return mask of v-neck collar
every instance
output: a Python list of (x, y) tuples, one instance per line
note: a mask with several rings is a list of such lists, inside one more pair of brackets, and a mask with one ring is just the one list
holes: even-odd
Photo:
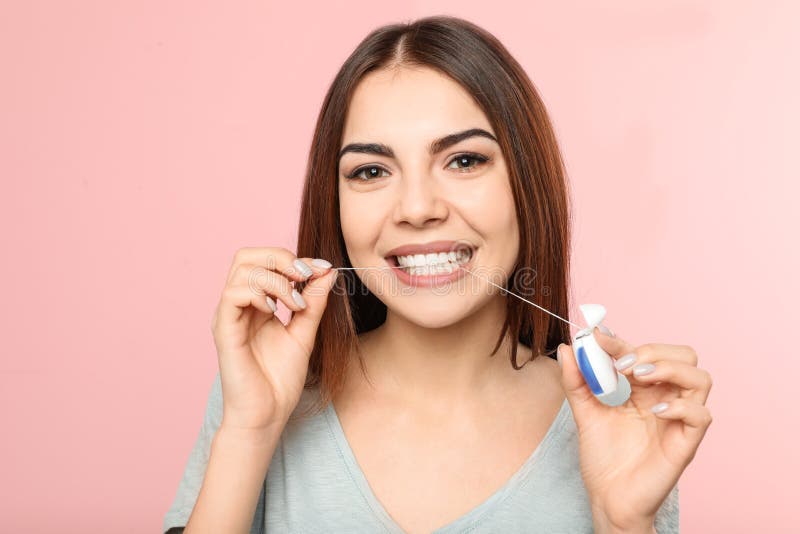
[[(569, 412), (569, 401), (565, 398), (557, 414), (543, 438), (521, 467), (492, 495), (463, 515), (451, 522), (435, 530), (432, 534), (453, 534), (475, 524), (489, 514), (503, 501), (514, 493), (527, 478), (535, 465), (547, 452), (565, 423)], [(391, 517), (377, 498), (371, 488), (354, 455), (332, 402), (329, 402), (325, 410), (325, 415), (340, 452), (355, 485), (363, 496), (374, 514), (391, 534), (407, 534)]]

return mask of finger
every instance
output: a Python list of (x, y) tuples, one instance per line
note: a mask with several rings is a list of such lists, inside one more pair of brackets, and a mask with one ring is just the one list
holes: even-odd
[(299, 311), (305, 308), (305, 302), (301, 295), (291, 284), (285, 276), (258, 265), (241, 264), (233, 274), (230, 286), (246, 286), (256, 295), (263, 297), (269, 295), (278, 298), (288, 308), (293, 311)]
[(593, 334), (597, 342), (603, 350), (609, 354), (613, 358), (618, 358), (633, 351), (636, 347), (622, 338), (604, 333), (600, 327), (594, 327)]
[(687, 399), (679, 398), (675, 398), (668, 403), (665, 410), (655, 414), (658, 418), (682, 421), (685, 425), (683, 431), (684, 436), (693, 444), (698, 444), (702, 441), (707, 429), (712, 421), (712, 417), (707, 406), (695, 403)]
[(288, 332), (296, 339), (305, 346), (309, 355), (313, 349), (317, 330), (329, 299), (330, 291), (336, 282), (339, 271), (331, 270), (318, 278), (314, 278), (307, 282), (302, 293), (303, 297), (307, 303), (307, 307), (301, 312), (293, 315), (287, 327)]
[[(710, 374), (705, 370), (684, 362), (675, 360), (660, 360), (649, 364), (639, 364), (645, 367), (635, 366), (627, 370), (626, 376), (632, 376), (634, 382), (645, 384), (653, 384), (657, 382), (667, 382), (680, 388), (680, 396), (698, 404), (705, 404), (712, 384)], [(646, 375), (639, 372), (645, 371)]]
[(326, 260), (319, 258), (303, 257), (299, 258), (303, 263), (307, 265), (312, 269), (313, 273), (310, 278), (319, 277), (323, 275), (327, 272), (332, 268), (332, 264)]
[(562, 343), (558, 348), (557, 356), (561, 367), (561, 380), (563, 389), (571, 407), (576, 423), (580, 425), (586, 418), (591, 417), (591, 411), (603, 405), (594, 395), (583, 377), (576, 360), (573, 347)]
[(645, 344), (637, 347), (616, 336), (611, 336), (596, 327), (593, 334), (599, 345), (621, 365), (617, 365), (618, 370), (627, 376), (631, 373), (624, 373), (623, 369), (628, 369), (636, 364), (652, 362), (661, 359), (672, 359), (685, 362), (696, 366), (698, 361), (696, 353), (692, 347), (685, 345), (676, 345), (656, 343)]
[(259, 265), (267, 269), (281, 273), (294, 281), (303, 281), (314, 274), (314, 269), (300, 259), (291, 251), (282, 247), (243, 247), (236, 251), (229, 274), (227, 284), (230, 282), (238, 265), (247, 264)]
[(260, 296), (254, 293), (248, 288), (244, 286), (227, 286), (224, 290), (219, 303), (217, 325), (227, 325), (236, 322), (240, 317), (243, 310), (249, 306), (252, 306), (270, 317), (274, 316), (274, 311), (264, 296)]
[(636, 365), (650, 363), (655, 363), (656, 361), (669, 360), (683, 362), (696, 367), (698, 359), (696, 354), (691, 347), (684, 345), (676, 345), (653, 343), (637, 346), (631, 351), (624, 355), (616, 359), (615, 365), (619, 372), (627, 376), (631, 376), (631, 369)]

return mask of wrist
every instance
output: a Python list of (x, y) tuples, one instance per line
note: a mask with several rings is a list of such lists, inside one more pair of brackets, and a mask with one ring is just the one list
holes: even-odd
[(618, 518), (611, 518), (601, 506), (592, 506), (593, 523), (595, 534), (657, 534), (654, 525), (654, 518), (639, 517), (622, 520)]
[(214, 438), (214, 442), (223, 443), (227, 446), (233, 446), (244, 449), (261, 449), (272, 446), (278, 440), (283, 429), (284, 425), (277, 424), (261, 429), (242, 428), (234, 426), (230, 426), (223, 423), (218, 429)]

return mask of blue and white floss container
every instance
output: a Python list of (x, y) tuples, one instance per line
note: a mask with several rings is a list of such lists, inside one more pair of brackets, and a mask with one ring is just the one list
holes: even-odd
[(614, 360), (598, 344), (593, 334), (593, 329), (602, 322), (606, 314), (604, 306), (597, 304), (583, 304), (579, 306), (588, 327), (578, 331), (573, 340), (573, 349), (578, 366), (587, 384), (594, 395), (601, 400), (611, 397), (617, 390), (619, 380), (617, 371), (614, 365)]

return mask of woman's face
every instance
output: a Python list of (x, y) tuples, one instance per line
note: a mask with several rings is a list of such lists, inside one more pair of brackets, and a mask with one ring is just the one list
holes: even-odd
[[(505, 161), (488, 120), (471, 96), (457, 82), (430, 68), (403, 69), (374, 71), (363, 78), (354, 92), (346, 118), (342, 146), (365, 145), (343, 152), (339, 164), (340, 219), (348, 256), (353, 267), (395, 267), (391, 269), (355, 271), (367, 287), (386, 305), (390, 313), (400, 314), (409, 321), (431, 329), (453, 324), (483, 306), (498, 290), (455, 265), (459, 264), (502, 285), (513, 270), (518, 253), (519, 237), (515, 208)], [(469, 130), (482, 130), (486, 135), (471, 135), (451, 143), (434, 141)], [(471, 256), (449, 255), (458, 245), (469, 245)]]

